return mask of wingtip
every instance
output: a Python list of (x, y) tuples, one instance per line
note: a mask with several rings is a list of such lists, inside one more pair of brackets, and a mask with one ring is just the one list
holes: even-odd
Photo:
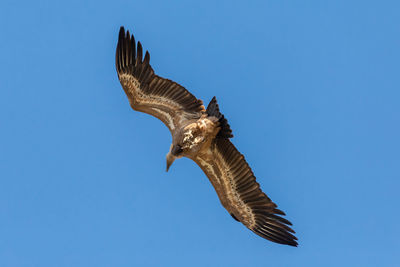
[(294, 236), (284, 231), (276, 231), (276, 229), (260, 228), (254, 228), (256, 229), (251, 229), (252, 231), (263, 238), (267, 239), (268, 240), (279, 244), (292, 246), (296, 247), (298, 246), (297, 237)]
[(124, 37), (125, 37), (125, 31), (124, 26), (121, 26), (120, 29), (119, 33), (119, 37), (120, 39)]
[(150, 55), (148, 51), (146, 49), (145, 58), (144, 56), (144, 61), (142, 61), (146, 64), (147, 62), (147, 65), (150, 61)]
[(139, 63), (142, 63), (142, 59), (144, 59), (142, 57), (143, 49), (140, 41), (138, 41), (137, 44), (137, 59)]
[(284, 216), (286, 215), (283, 211), (277, 208), (274, 208), (272, 211), (276, 214)]

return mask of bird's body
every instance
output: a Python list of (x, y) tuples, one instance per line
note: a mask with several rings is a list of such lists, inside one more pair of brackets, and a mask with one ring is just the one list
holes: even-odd
[(209, 117), (206, 115), (202, 115), (198, 120), (189, 121), (180, 128), (174, 131), (173, 136), (173, 144), (182, 144), (182, 151), (181, 156), (187, 157), (193, 160), (200, 155), (206, 154), (208, 151), (212, 142), (215, 138), (219, 130), (219, 126), (218, 119), (214, 117)]
[(207, 176), (215, 189), (222, 204), (234, 219), (241, 222), (256, 234), (274, 242), (297, 246), (297, 238), (293, 235), (294, 231), (289, 227), (291, 223), (278, 215), (285, 215), (261, 190), (252, 171), (242, 155), (229, 140), (233, 135), (226, 118), (221, 114), (215, 96), (205, 109), (202, 101), (196, 98), (184, 88), (175, 82), (160, 77), (155, 74), (149, 63), (150, 57), (147, 51), (144, 57), (140, 42), (136, 43), (133, 37), (121, 27), (117, 48), (116, 59), (116, 66), (119, 79), (133, 109), (153, 115), (165, 123), (172, 135), (172, 143), (167, 156), (167, 171), (175, 159), (182, 157), (187, 157), (197, 163)]

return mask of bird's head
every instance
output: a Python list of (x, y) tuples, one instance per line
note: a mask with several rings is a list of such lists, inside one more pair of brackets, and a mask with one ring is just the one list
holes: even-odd
[(175, 160), (177, 158), (178, 158), (182, 157), (182, 153), (183, 151), (182, 147), (178, 144), (176, 145), (172, 144), (168, 153), (166, 157), (166, 162), (167, 164), (166, 169), (167, 173), (169, 169), (172, 164)]

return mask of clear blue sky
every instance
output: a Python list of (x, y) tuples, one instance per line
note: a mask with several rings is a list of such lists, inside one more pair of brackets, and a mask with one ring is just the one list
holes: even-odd
[[(0, 266), (319, 266), (400, 266), (399, 193), (400, 183), (400, 5), (398, 1), (79, 1), (21, 1), (1, 0), (0, 8)], [(151, 62), (157, 74), (177, 81), (206, 103), (215, 95), (234, 132), (233, 142), (246, 157), (264, 191), (286, 212), (299, 238), (299, 248), (278, 245), (260, 238), (232, 219), (221, 205), (211, 185), (198, 166), (186, 158), (175, 162), (169, 173), (165, 173), (165, 157), (171, 142), (170, 132), (159, 120), (132, 110), (117, 78), (114, 62), (118, 31), (121, 24), (128, 28), (151, 54)]]

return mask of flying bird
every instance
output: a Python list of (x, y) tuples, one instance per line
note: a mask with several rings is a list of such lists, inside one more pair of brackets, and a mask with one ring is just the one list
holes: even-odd
[(143, 49), (141, 43), (135, 41), (134, 37), (121, 26), (116, 52), (116, 68), (120, 82), (129, 100), (131, 107), (135, 110), (149, 114), (161, 120), (169, 129), (172, 135), (172, 143), (166, 157), (166, 166), (167, 172), (174, 160), (183, 157), (190, 158), (199, 165), (211, 182), (223, 206), (235, 220), (240, 222), (256, 234), (268, 240), (282, 244), (297, 246), (295, 232), (288, 226), (292, 224), (281, 216), (286, 214), (277, 208), (277, 206), (266, 194), (262, 192), (251, 169), (243, 156), (230, 141), (233, 135), (227, 120), (220, 111), (215, 97), (214, 96), (206, 108), (201, 101), (179, 84), (156, 75), (150, 64), (150, 56), (147, 50), (143, 59)]

